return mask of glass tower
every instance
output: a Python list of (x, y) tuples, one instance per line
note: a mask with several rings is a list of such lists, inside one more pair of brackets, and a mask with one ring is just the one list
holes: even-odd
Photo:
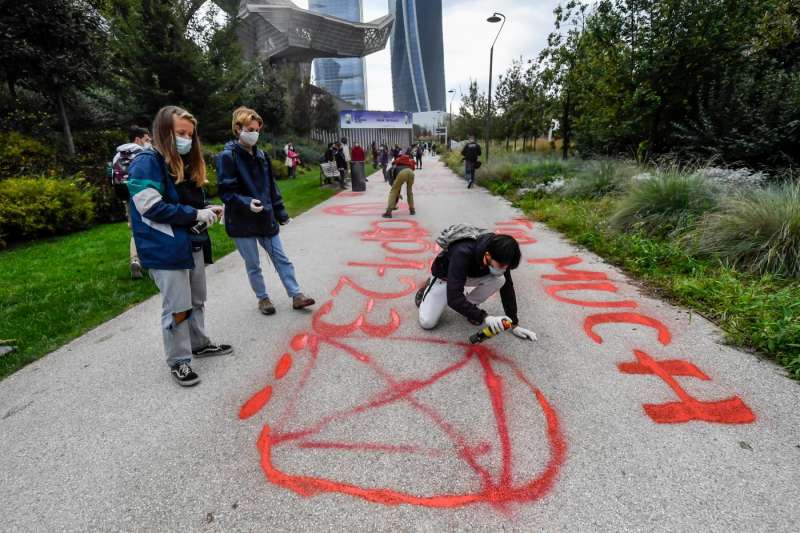
[[(313, 67), (315, 84), (335, 96), (355, 105), (367, 109), (365, 70), (365, 58), (353, 58), (341, 59), (325, 58), (313, 60)], [(362, 22), (362, 0), (309, 0), (309, 11), (332, 16), (354, 22)]]
[(389, 0), (389, 8), (395, 19), (391, 37), (391, 57), (394, 107), (396, 111), (422, 112), (429, 111), (445, 111), (445, 90), (442, 15), (442, 0)]

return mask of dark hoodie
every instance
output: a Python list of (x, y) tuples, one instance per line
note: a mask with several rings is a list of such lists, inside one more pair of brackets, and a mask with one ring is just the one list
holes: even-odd
[[(477, 278), (490, 275), (489, 268), (483, 264), (483, 259), (490, 241), (494, 234), (488, 233), (479, 237), (475, 240), (467, 239), (450, 244), (446, 252), (438, 256), (434, 262), (431, 271), (433, 276), (447, 281), (447, 292), (448, 306), (475, 323), (483, 322), (488, 313), (468, 301), (465, 294), (465, 284), (468, 277)], [(499, 290), (505, 314), (512, 320), (513, 324), (518, 324), (517, 306), (516, 297), (510, 270), (505, 270), (505, 285)]]
[[(271, 174), (271, 162), (261, 149), (256, 148), (251, 153), (237, 141), (230, 141), (216, 159), (219, 193), (225, 205), (225, 224), (228, 235), (235, 238), (256, 237), (273, 237), (279, 233), (279, 223), (284, 223), (289, 219), (279, 190)], [(260, 200), (264, 209), (258, 213), (251, 212), (250, 205), (253, 199)]]

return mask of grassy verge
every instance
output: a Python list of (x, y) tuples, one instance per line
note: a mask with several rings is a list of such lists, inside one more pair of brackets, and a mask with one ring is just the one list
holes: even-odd
[[(727, 341), (732, 345), (757, 351), (785, 366), (793, 378), (800, 379), (800, 282), (790, 275), (737, 269), (715, 256), (696, 254), (681, 238), (686, 232), (649, 231), (646, 224), (638, 223), (622, 231), (611, 224), (630, 200), (630, 182), (618, 176), (643, 171), (623, 162), (587, 162), (529, 158), (517, 160), (513, 154), (500, 157), (478, 173), (478, 182), (495, 194), (509, 198), (529, 216), (544, 223), (623, 269), (668, 300), (694, 310), (718, 324), (725, 332)], [(452, 156), (443, 158), (454, 171), (461, 171), (460, 157)], [(656, 229), (665, 229), (670, 215), (660, 215)], [(657, 198), (655, 206), (663, 209), (664, 199)], [(545, 184), (565, 182), (560, 189)], [(602, 165), (611, 165), (610, 171), (603, 172)]]
[[(18, 351), (0, 358), (0, 379), (6, 376), (156, 293), (157, 289), (149, 279), (134, 282), (130, 278), (128, 256), (129, 231), (125, 222), (97, 226), (81, 233), (29, 243), (0, 253), (0, 339), (14, 341)], [(290, 216), (295, 216), (332, 196), (336, 191), (326, 187), (319, 187), (318, 174), (312, 169), (298, 174), (296, 180), (284, 180), (279, 183)], [(211, 231), (215, 260), (235, 250), (222, 225), (215, 225)]]
[(670, 300), (693, 309), (720, 325), (731, 344), (756, 350), (774, 359), (786, 367), (795, 378), (800, 378), (800, 286), (797, 282), (769, 275), (758, 276), (739, 272), (716, 261), (699, 259), (690, 256), (674, 242), (650, 238), (634, 233), (615, 233), (606, 229), (605, 222), (613, 209), (613, 202), (607, 199), (597, 200), (568, 200), (548, 198), (537, 199), (529, 198), (519, 202), (519, 206), (532, 217), (563, 233), (577, 243), (585, 246), (654, 288)]

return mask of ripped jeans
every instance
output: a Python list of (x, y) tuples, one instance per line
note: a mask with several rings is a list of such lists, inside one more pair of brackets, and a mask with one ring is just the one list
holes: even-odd
[[(198, 350), (211, 343), (205, 333), (204, 322), (204, 306), (207, 291), (203, 250), (193, 252), (195, 267), (190, 270), (169, 270), (149, 269), (150, 275), (162, 294), (162, 312), (161, 321), (167, 365), (171, 367), (180, 362), (190, 363), (192, 359), (192, 350)], [(188, 317), (178, 321), (175, 315), (179, 315), (188, 311)]]

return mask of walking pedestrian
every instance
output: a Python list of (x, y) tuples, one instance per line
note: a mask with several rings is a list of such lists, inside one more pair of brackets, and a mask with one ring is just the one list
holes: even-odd
[(468, 183), (467, 187), (470, 188), (474, 185), (475, 177), (475, 171), (480, 165), (478, 160), (481, 153), (481, 147), (475, 140), (474, 135), (470, 135), (467, 143), (462, 150), (461, 154), (465, 163), (465, 178)]
[(346, 189), (346, 180), (348, 173), (347, 169), (348, 165), (341, 143), (335, 143), (333, 155), (339, 172), (340, 178), (339, 180), (341, 189)]
[(417, 168), (421, 169), (422, 167), (422, 162), (424, 150), (422, 146), (423, 145), (417, 145), (415, 151), (414, 150), (416, 160)]
[(193, 358), (229, 354), (234, 350), (230, 345), (212, 343), (205, 331), (204, 314), (206, 291), (205, 263), (210, 261), (210, 239), (206, 230), (223, 214), (223, 207), (207, 205), (202, 188), (207, 182), (201, 143), (197, 131), (197, 120), (187, 111), (177, 106), (166, 106), (158, 112), (153, 123), (153, 150), (145, 150), (136, 157), (131, 165), (128, 186), (131, 196), (131, 217), (134, 235), (142, 266), (148, 269), (162, 296), (161, 325), (167, 364), (174, 380), (181, 386), (194, 386), (201, 380), (190, 366)]
[(389, 175), (388, 171), (389, 165), (389, 152), (388, 147), (384, 144), (382, 144), (379, 151), (378, 163), (382, 171), (385, 182), (389, 184)]
[(256, 146), (264, 120), (253, 110), (242, 106), (233, 112), (232, 131), (236, 139), (229, 141), (217, 158), (217, 171), (219, 178), (219, 190), (226, 207), (225, 225), (228, 235), (232, 238), (239, 253), (245, 262), (250, 285), (258, 300), (258, 308), (264, 315), (274, 315), (276, 310), (269, 297), (260, 266), (259, 245), (267, 252), (292, 303), (294, 309), (299, 310), (315, 304), (314, 300), (304, 295), (296, 279), (294, 266), (285, 253), (279, 234), (280, 226), (291, 222), (275, 179), (272, 175), (269, 157)]

